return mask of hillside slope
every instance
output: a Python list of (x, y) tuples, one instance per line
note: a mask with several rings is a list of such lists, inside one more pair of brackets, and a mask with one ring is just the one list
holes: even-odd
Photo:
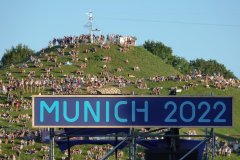
[[(158, 57), (153, 55), (146, 50), (142, 47), (134, 47), (125, 52), (120, 52), (118, 46), (112, 45), (110, 49), (100, 49), (99, 46), (91, 45), (82, 45), (76, 49), (72, 48), (68, 48), (64, 50), (64, 56), (60, 56), (57, 50), (60, 47), (54, 47), (50, 49), (46, 49), (44, 53), (38, 56), (43, 64), (42, 68), (38, 68), (34, 67), (32, 62), (27, 62), (29, 67), (25, 69), (26, 73), (22, 75), (19, 68), (22, 64), (15, 64), (15, 67), (13, 69), (9, 69), (9, 67), (0, 70), (3, 73), (7, 71), (12, 73), (14, 77), (22, 78), (26, 78), (26, 75), (29, 71), (35, 71), (36, 73), (35, 78), (40, 78), (40, 75), (45, 72), (43, 68), (53, 67), (53, 75), (57, 78), (61, 78), (62, 74), (60, 74), (60, 68), (54, 66), (54, 62), (48, 62), (47, 59), (49, 56), (54, 58), (57, 57), (57, 62), (61, 62), (63, 63), (68, 61), (72, 63), (72, 65), (63, 65), (61, 67), (65, 74), (74, 74), (78, 70), (83, 70), (86, 74), (90, 74), (99, 75), (103, 71), (108, 71), (109, 73), (113, 73), (117, 75), (127, 76), (128, 74), (132, 74), (138, 78), (147, 77), (155, 75), (160, 75), (167, 76), (180, 74), (174, 68), (169, 65), (167, 65), (163, 62)], [(70, 53), (73, 49), (77, 52), (78, 62), (72, 60)], [(86, 49), (90, 49), (92, 48), (96, 48), (96, 53), (89, 51), (89, 53), (84, 53)], [(104, 57), (111, 57), (111, 61), (105, 63), (103, 60)], [(86, 68), (82, 69), (79, 66), (84, 63), (88, 64)], [(117, 68), (123, 67), (124, 71), (120, 72), (117, 72)], [(136, 71), (132, 70), (138, 65), (140, 71)], [(88, 62), (84, 62), (84, 58), (88, 58)], [(103, 65), (107, 65), (107, 69), (103, 69)], [(4, 79), (4, 74), (1, 74), (1, 79)], [(128, 59), (128, 63), (124, 62)]]
[[(95, 89), (102, 88), (115, 87), (120, 89), (122, 94), (142, 94), (144, 95), (157, 94), (153, 92), (156, 87), (160, 88), (159, 95), (168, 95), (170, 87), (177, 87), (183, 91), (177, 95), (200, 95), (208, 96), (212, 94), (219, 96), (234, 96), (234, 124), (233, 128), (223, 128), (215, 129), (217, 135), (225, 139), (234, 139), (238, 138), (240, 130), (238, 123), (240, 119), (240, 89), (235, 86), (222, 89), (217, 89), (213, 84), (209, 83), (210, 88), (206, 88), (202, 79), (195, 79), (186, 81), (178, 80), (182, 75), (172, 67), (166, 64), (158, 57), (153, 55), (142, 47), (134, 47), (128, 48), (126, 52), (120, 52), (120, 47), (116, 45), (111, 45), (109, 49), (103, 49), (96, 45), (81, 45), (76, 48), (72, 46), (64, 49), (57, 46), (56, 47), (48, 48), (43, 52), (39, 52), (36, 56), (30, 57), (25, 62), (17, 64), (0, 69), (0, 73), (1, 85), (10, 90), (12, 95), (20, 101), (21, 97), (29, 101), (32, 95), (43, 94), (95, 94)], [(8, 106), (1, 108), (0, 113), (1, 128), (5, 128), (7, 131), (20, 130), (23, 128), (31, 128), (31, 123), (30, 119), (25, 118), (16, 123), (10, 120), (16, 120), (20, 115), (27, 114), (31, 117), (31, 107), (24, 109), (21, 103), (18, 111), (16, 111), (14, 103), (11, 107)], [(7, 94), (1, 93), (0, 104), (6, 104), (8, 99)], [(5, 150), (4, 154), (11, 154), (17, 152), (9, 150), (10, 145), (5, 145), (1, 147)], [(80, 79), (80, 83), (75, 91), (72, 85)], [(183, 90), (183, 86), (193, 84), (188, 90)], [(31, 155), (22, 155), (21, 159), (29, 159)], [(40, 150), (42, 143), (38, 143), (34, 146)], [(4, 113), (10, 114), (8, 118), (1, 118)], [(204, 129), (197, 129), (198, 134), (203, 133)], [(36, 155), (39, 159), (44, 153), (40, 152)], [(63, 154), (57, 151), (57, 157), (60, 158)], [(70, 85), (69, 91), (65, 85)], [(20, 139), (15, 142), (20, 144)], [(183, 129), (183, 133), (188, 129)], [(85, 147), (86, 150), (91, 147)], [(29, 147), (24, 149), (25, 152)], [(43, 88), (43, 80), (45, 84)], [(159, 79), (152, 79), (158, 77)]]

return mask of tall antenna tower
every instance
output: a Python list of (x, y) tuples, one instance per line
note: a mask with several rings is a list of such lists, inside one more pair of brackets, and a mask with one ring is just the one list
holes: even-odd
[(94, 29), (93, 28), (93, 13), (91, 10), (85, 14), (88, 16), (88, 21), (86, 25), (84, 26), (86, 27), (90, 30), (89, 31), (91, 43), (93, 43), (93, 32), (99, 32), (101, 36), (101, 30), (97, 29), (98, 28)]
[(88, 21), (87, 25), (84, 25), (89, 28), (89, 31), (91, 43), (93, 43), (93, 13), (90, 9), (90, 11), (86, 13), (88, 17)]

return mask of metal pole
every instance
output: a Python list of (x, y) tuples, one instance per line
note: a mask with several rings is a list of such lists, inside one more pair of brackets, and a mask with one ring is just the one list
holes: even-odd
[(212, 160), (214, 160), (215, 152), (215, 139), (214, 130), (215, 129), (211, 128), (212, 140)]
[(170, 145), (171, 151), (171, 157), (170, 155), (171, 159), (172, 160), (176, 160), (176, 155), (177, 143), (176, 145), (177, 138), (178, 138), (180, 137), (176, 137), (174, 136), (179, 136), (179, 132), (177, 128), (172, 128), (170, 129), (171, 135), (171, 141)]
[(129, 158), (127, 159), (131, 160), (131, 143), (129, 143), (129, 157), (128, 155)]
[[(116, 148), (115, 153), (115, 160), (119, 159), (118, 158), (117, 153), (118, 155), (118, 150)], [(118, 138), (116, 134), (115, 136), (115, 144), (117, 144), (118, 140)]]
[(50, 136), (50, 148), (49, 153), (50, 151), (49, 155), (50, 153), (50, 160), (54, 160), (55, 159), (54, 156), (54, 128), (50, 128), (50, 134), (49, 132)]
[(134, 132), (134, 128), (132, 128), (132, 160), (135, 160), (136, 156), (136, 145)]
[[(131, 143), (129, 138), (129, 160), (131, 160), (132, 151), (131, 148)], [(130, 139), (132, 134), (132, 129), (130, 129), (129, 133)]]
[(93, 31), (92, 33), (93, 29), (92, 27), (93, 19), (93, 13), (91, 10), (89, 18), (90, 24), (90, 35), (91, 43), (93, 43)]
[[(205, 159), (208, 160), (208, 144), (206, 142), (206, 152)], [(205, 131), (206, 136), (208, 136), (208, 128), (206, 128)]]
[(90, 35), (91, 43), (93, 43), (93, 35), (92, 28), (91, 26), (91, 30), (90, 34), (92, 35)]
[(136, 151), (137, 153), (136, 148), (136, 138), (134, 136), (134, 147), (133, 145), (134, 151), (134, 158), (133, 156), (134, 159), (132, 160), (136, 160)]
[(71, 158), (70, 145), (70, 139), (71, 138), (67, 137), (67, 141), (68, 149), (68, 158), (70, 159)]

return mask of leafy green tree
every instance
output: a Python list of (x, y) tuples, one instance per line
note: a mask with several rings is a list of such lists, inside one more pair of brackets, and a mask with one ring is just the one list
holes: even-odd
[(189, 67), (189, 63), (185, 58), (176, 56), (173, 56), (172, 66), (176, 69), (182, 73), (186, 74), (189, 73), (189, 69), (190, 71)]
[(212, 75), (220, 73), (222, 75), (227, 78), (236, 78), (234, 74), (230, 71), (226, 69), (226, 67), (222, 64), (219, 63), (215, 60), (208, 60), (200, 59), (192, 60), (189, 62), (184, 58), (182, 57), (174, 56), (171, 48), (167, 46), (160, 42), (151, 41), (147, 40), (142, 46), (153, 54), (158, 56), (159, 57), (166, 63), (171, 65), (177, 70), (184, 74), (189, 73), (195, 69), (200, 70), (202, 73)]
[(195, 60), (191, 60), (190, 62), (190, 66), (188, 67), (192, 69), (190, 70), (196, 69), (202, 71), (202, 73), (209, 74), (209, 75), (220, 74), (227, 78), (236, 78), (234, 74), (229, 70), (228, 71), (224, 65), (219, 63), (215, 60), (207, 60), (201, 59), (197, 59)]
[(31, 55), (35, 54), (34, 53), (34, 51), (26, 46), (27, 45), (19, 44), (15, 47), (10, 48), (12, 49), (7, 49), (4, 54), (1, 60), (2, 65), (5, 66), (12, 64), (18, 63), (23, 61)]
[(174, 56), (172, 52), (173, 52), (171, 48), (165, 45), (161, 42), (149, 41), (145, 41), (143, 47), (155, 55), (156, 55), (161, 58), (164, 62), (171, 65), (176, 69), (182, 73), (188, 73), (189, 69), (189, 64), (187, 60), (181, 57), (175, 56)]
[(173, 59), (172, 50), (171, 48), (165, 45), (161, 42), (148, 41), (145, 41), (144, 45), (143, 43), (143, 47), (155, 55), (159, 56), (164, 62), (168, 64), (172, 64)]

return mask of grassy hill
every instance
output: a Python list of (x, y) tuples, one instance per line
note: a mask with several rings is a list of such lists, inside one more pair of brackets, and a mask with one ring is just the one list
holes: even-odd
[[(9, 79), (7, 79), (6, 73), (11, 73), (14, 79), (18, 79), (19, 80), (27, 78), (30, 71), (34, 71), (35, 75), (31, 77), (36, 80), (47, 74), (46, 73), (46, 68), (51, 68), (52, 79), (61, 81), (67, 75), (71, 76), (74, 75), (79, 77), (96, 76), (103, 77), (102, 73), (107, 73), (110, 75), (125, 77), (130, 83), (125, 87), (120, 89), (123, 94), (133, 94), (131, 93), (147, 95), (152, 94), (152, 89), (155, 87), (162, 87), (161, 95), (168, 95), (170, 87), (181, 87), (189, 82), (166, 81), (162, 82), (153, 82), (149, 80), (149, 78), (157, 75), (167, 77), (172, 76), (182, 75), (172, 67), (166, 64), (158, 57), (153, 55), (142, 47), (135, 47), (129, 48), (127, 52), (120, 52), (119, 47), (120, 46), (112, 45), (110, 49), (102, 49), (98, 46), (94, 45), (81, 45), (75, 49), (77, 52), (78, 61), (72, 61), (70, 53), (74, 48), (72, 46), (64, 50), (64, 56), (60, 56), (57, 50), (59, 47), (55, 47), (45, 50), (44, 54), (40, 52), (37, 56), (41, 61), (43, 67), (39, 68), (35, 67), (28, 59), (26, 62), (29, 67), (25, 69), (25, 73), (19, 68), (23, 64), (14, 64), (14, 68), (10, 69), (9, 66), (0, 69), (0, 78), (4, 83), (8, 83)], [(216, 89), (212, 87), (208, 88), (204, 87), (201, 82), (197, 80), (190, 81), (198, 85), (180, 93), (177, 95), (202, 95), (207, 96), (212, 93), (219, 96), (234, 96), (234, 124), (233, 128), (221, 128), (215, 129), (217, 135), (222, 138), (227, 139), (239, 139), (240, 127), (239, 128), (240, 112), (240, 89), (231, 87), (223, 90)], [(9, 123), (7, 119), (0, 118), (1, 124), (2, 127), (9, 131), (22, 128), (24, 123), (31, 128), (31, 121), (21, 121), (21, 123)], [(52, 92), (50, 85), (43, 90), (39, 91), (32, 90), (32, 92), (24, 90), (23, 94), (24, 98), (30, 99), (31, 95), (38, 94), (51, 94)], [(21, 114), (27, 113), (31, 116), (31, 109), (25, 110), (21, 109), (17, 112), (8, 108), (4, 108), (0, 110), (0, 114), (8, 112), (14, 118), (18, 117)], [(10, 144), (2, 144), (2, 149), (4, 154), (13, 154), (16, 152), (10, 150), (11, 146)], [(139, 78), (147, 84), (147, 89), (137, 89), (136, 82)], [(55, 63), (51, 61), (47, 61), (47, 57), (51, 57), (57, 57), (57, 63), (62, 63), (62, 67), (55, 67)], [(81, 90), (78, 91), (77, 94), (88, 94), (86, 86), (82, 86)], [(0, 103), (6, 103), (7, 96), (5, 94), (1, 94)], [(20, 98), (21, 90), (18, 88), (12, 91), (14, 93)], [(21, 159), (30, 159), (31, 155), (22, 154)], [(86, 49), (89, 50), (96, 48), (96, 53), (91, 52), (85, 53)], [(111, 57), (111, 61), (107, 62), (103, 61), (104, 57)], [(115, 83), (110, 83), (103, 87), (113, 86), (117, 87)], [(42, 145), (38, 142), (34, 147), (39, 149)], [(62, 155), (58, 149), (56, 152), (58, 158), (62, 156)], [(36, 154), (37, 158), (46, 153), (40, 152)], [(83, 75), (76, 75), (77, 70), (83, 72)], [(196, 129), (199, 134), (204, 131), (202, 129)], [(122, 66), (123, 71), (119, 72), (116, 70)], [(63, 65), (67, 62), (71, 62), (73, 65)], [(86, 62), (86, 68), (79, 67)], [(138, 65), (139, 71), (133, 69)], [(86, 145), (85, 150), (90, 149)], [(182, 132), (184, 132), (188, 129), (183, 129)], [(83, 60), (87, 57), (87, 62)], [(129, 63), (125, 63), (127, 59)], [(18, 139), (15, 143), (19, 143)], [(25, 151), (28, 148), (24, 148)]]
[[(110, 49), (101, 49), (97, 46), (91, 45), (81, 45), (79, 48), (75, 49), (78, 53), (79, 62), (73, 62), (73, 64), (69, 66), (65, 65), (62, 66), (63, 72), (65, 74), (74, 74), (76, 70), (80, 70), (80, 64), (85, 63), (84, 60), (85, 56), (88, 60), (86, 69), (82, 69), (86, 74), (90, 74), (99, 75), (101, 71), (107, 71), (116, 75), (128, 76), (126, 74), (133, 74), (138, 78), (147, 77), (155, 75), (162, 75), (166, 76), (180, 74), (175, 69), (161, 61), (158, 57), (153, 55), (142, 47), (135, 47), (131, 48), (126, 52), (119, 52), (119, 46), (112, 45)], [(73, 48), (69, 48), (65, 49), (65, 55), (60, 57), (57, 51), (58, 47), (54, 47), (50, 49), (46, 49), (45, 54), (49, 54), (47, 55), (58, 58), (57, 62), (61, 62), (63, 63), (69, 61), (71, 62), (71, 58), (69, 54)], [(11, 72), (14, 77), (21, 78), (25, 78), (27, 74), (20, 74), (19, 75), (20, 71), (18, 67), (22, 64), (16, 64), (17, 67), (10, 69), (6, 68), (1, 70), (3, 73), (7, 71)], [(45, 71), (41, 68), (35, 68), (31, 62), (27, 62), (29, 68), (26, 69), (26, 73), (31, 70), (36, 71), (36, 78), (40, 77), (41, 73), (45, 73)], [(44, 67), (43, 68), (54, 67), (54, 62), (47, 62), (47, 58), (43, 55), (41, 56), (39, 55)], [(53, 71), (54, 76), (57, 78), (61, 78), (62, 74), (60, 72), (60, 68), (55, 68)], [(94, 48), (98, 49), (96, 53), (84, 53), (86, 49)], [(102, 57), (110, 56), (113, 60), (109, 62), (102, 62)], [(134, 66), (139, 66), (141, 72), (134, 72)], [(121, 72), (116, 72), (118, 67), (123, 67), (125, 71)], [(103, 69), (102, 67), (105, 63), (107, 65), (107, 69)], [(124, 61), (128, 59), (128, 64)], [(0, 77), (4, 79), (4, 74)]]

